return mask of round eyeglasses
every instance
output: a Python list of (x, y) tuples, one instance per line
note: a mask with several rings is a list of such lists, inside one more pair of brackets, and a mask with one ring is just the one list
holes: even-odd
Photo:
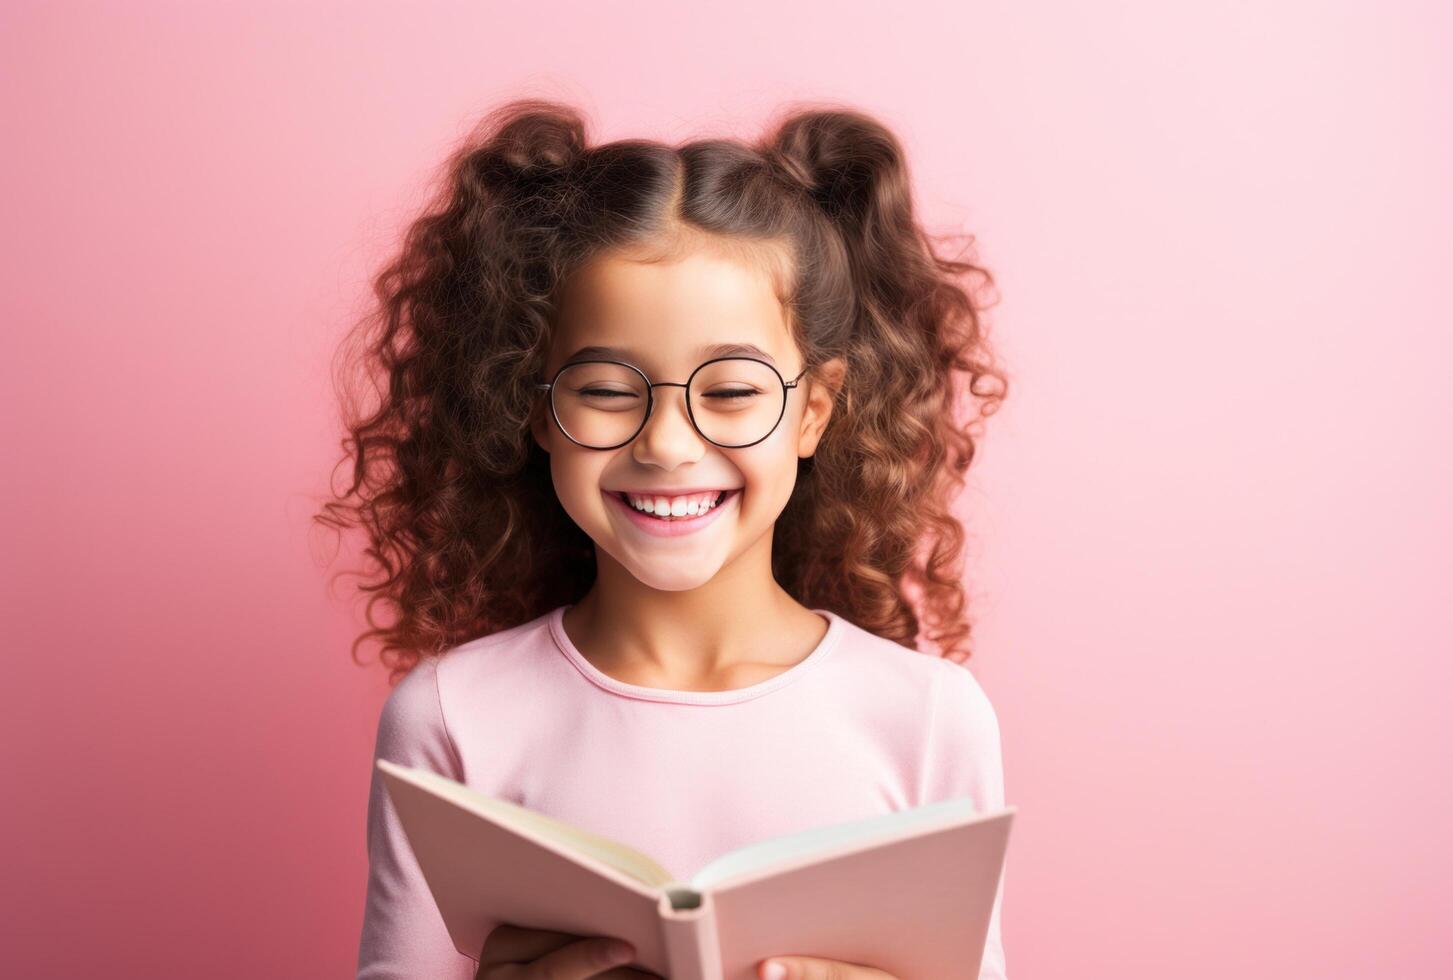
[(654, 405), (653, 388), (664, 386), (684, 387), (689, 420), (702, 438), (721, 448), (743, 448), (763, 441), (774, 431), (785, 412), (788, 389), (795, 388), (807, 369), (787, 383), (773, 366), (755, 358), (728, 356), (709, 360), (696, 367), (686, 382), (651, 382), (643, 372), (630, 364), (609, 360), (582, 360), (563, 365), (550, 382), (536, 384), (536, 389), (549, 391), (552, 414), (561, 431), (576, 444), (593, 449), (615, 449), (630, 443), (643, 429)]

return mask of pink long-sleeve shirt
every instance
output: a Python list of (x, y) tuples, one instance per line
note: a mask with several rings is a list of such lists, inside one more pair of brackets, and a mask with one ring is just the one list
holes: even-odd
[[(763, 682), (728, 691), (679, 691), (626, 684), (598, 670), (575, 648), (562, 626), (563, 605), (522, 625), (481, 637), (421, 662), (390, 691), (380, 716), (374, 757), (436, 771), (489, 795), (498, 796), (648, 852), (681, 881), (725, 851), (765, 838), (963, 796), (983, 810), (1005, 802), (997, 714), (970, 670), (958, 663), (907, 649), (825, 609), (814, 610), (830, 621), (827, 633), (807, 658)], [(357, 980), (472, 980), (478, 964), (455, 950), (375, 768), (367, 812), (368, 876)], [(979, 980), (1005, 980), (1005, 961), (1000, 932), (1001, 879)]]

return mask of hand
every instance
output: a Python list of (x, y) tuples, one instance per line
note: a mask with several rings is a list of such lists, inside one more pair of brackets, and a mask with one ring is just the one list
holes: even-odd
[(633, 958), (634, 950), (623, 958), (610, 958), (609, 953), (612, 939), (608, 937), (583, 937), (563, 932), (500, 924), (491, 931), (481, 952), (479, 969), (474, 980), (586, 980), (591, 977), (606, 980), (663, 980), (658, 974), (623, 966)]
[[(819, 958), (800, 956), (775, 956), (767, 960), (759, 961), (757, 976), (763, 980), (898, 980), (894, 976), (881, 970), (867, 966)], [(781, 969), (775, 970), (771, 967), (780, 963)]]

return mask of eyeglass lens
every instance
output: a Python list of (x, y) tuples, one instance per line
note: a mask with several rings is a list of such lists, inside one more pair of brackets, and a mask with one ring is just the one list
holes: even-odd
[[(705, 364), (695, 373), (687, 392), (690, 413), (701, 436), (723, 447), (747, 446), (761, 440), (773, 430), (783, 412), (785, 393), (780, 376), (768, 364), (748, 358), (727, 358)], [(648, 389), (642, 374), (627, 365), (610, 362), (582, 362), (566, 366), (557, 377), (551, 391), (556, 418), (566, 434), (579, 443), (595, 448), (611, 448), (627, 442), (641, 427), (647, 411)]]

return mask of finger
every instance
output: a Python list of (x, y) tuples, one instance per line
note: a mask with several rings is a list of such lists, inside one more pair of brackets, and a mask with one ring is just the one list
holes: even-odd
[[(757, 976), (762, 980), (897, 980), (890, 973), (868, 966), (820, 958), (800, 956), (775, 956), (758, 964)], [(774, 968), (774, 964), (780, 964), (780, 969)]]
[(520, 976), (534, 980), (587, 980), (611, 968), (628, 963), (634, 956), (634, 948), (610, 937), (587, 937), (547, 953), (530, 964)]
[(489, 933), (481, 953), (480, 964), (481, 972), (486, 968), (505, 964), (528, 963), (584, 937), (567, 932), (518, 926), (510, 923), (500, 923)]

